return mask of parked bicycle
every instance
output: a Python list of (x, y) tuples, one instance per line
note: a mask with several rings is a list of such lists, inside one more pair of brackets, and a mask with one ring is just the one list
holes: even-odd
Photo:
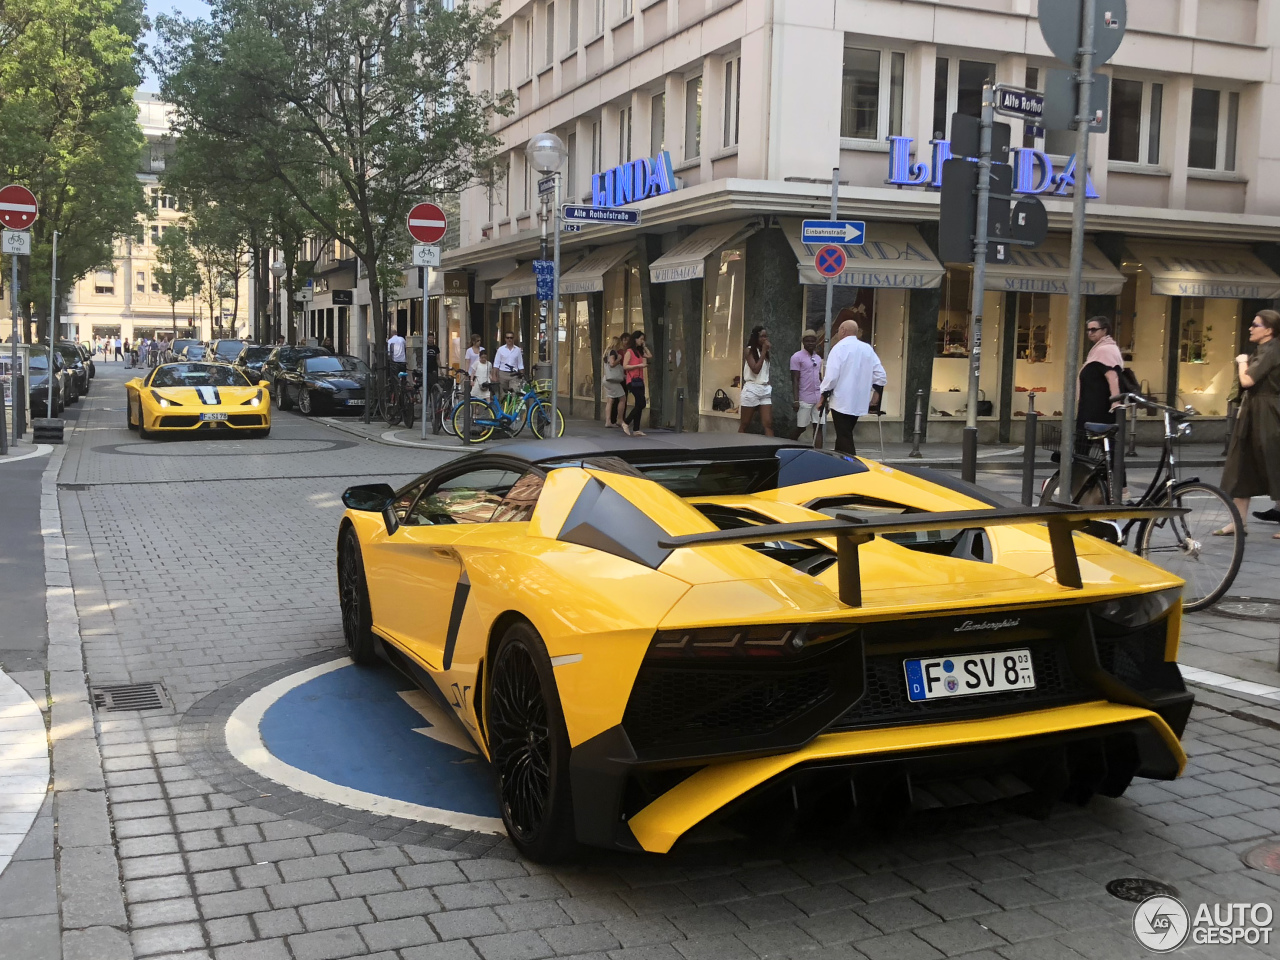
[(417, 377), (406, 371), (401, 371), (394, 377), (389, 377), (386, 398), (382, 405), (383, 417), (388, 426), (395, 426), (400, 422), (407, 428), (412, 428), (415, 417), (415, 407), (418, 392)]
[(444, 432), (452, 436), (457, 436), (453, 426), (452, 415), (454, 410), (468, 395), (463, 387), (461, 374), (457, 375), (442, 375), (432, 387), (429, 397), (433, 405), (432, 425), (433, 433)]
[[(1095, 453), (1081, 452), (1074, 457), (1071, 502), (1084, 505), (1119, 504), (1142, 506), (1168, 506), (1188, 511), (1183, 515), (1153, 520), (1130, 520), (1122, 526), (1111, 524), (1115, 535), (1106, 537), (1128, 548), (1134, 533), (1133, 551), (1187, 582), (1183, 594), (1184, 610), (1195, 611), (1209, 607), (1226, 593), (1238, 573), (1244, 551), (1243, 522), (1235, 505), (1223, 490), (1196, 477), (1179, 479), (1175, 447), (1177, 440), (1189, 434), (1192, 426), (1186, 422), (1195, 411), (1190, 407), (1180, 410), (1136, 394), (1127, 393), (1110, 399), (1126, 414), (1132, 405), (1162, 412), (1164, 427), (1163, 447), (1154, 475), (1138, 499), (1122, 501), (1113, 470), (1112, 441), (1119, 429), (1118, 424), (1085, 424), (1085, 436), (1094, 446)], [(1040, 502), (1047, 503), (1057, 498), (1060, 471), (1045, 481)], [(1109, 530), (1097, 530), (1105, 536)]]
[[(522, 384), (518, 399), (513, 402), (510, 395), (500, 404), (492, 399), (469, 397), (454, 408), (451, 418), (455, 435), (470, 443), (480, 443), (490, 438), (495, 431), (501, 431), (505, 437), (517, 437), (527, 424), (537, 438), (542, 439), (551, 433), (551, 407), (530, 384)], [(565, 428), (563, 413), (557, 409), (555, 437), (563, 436)], [(470, 410), (470, 432), (468, 433), (466, 418)]]

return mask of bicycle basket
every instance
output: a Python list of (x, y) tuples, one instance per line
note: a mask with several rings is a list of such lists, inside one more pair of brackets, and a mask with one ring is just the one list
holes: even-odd
[(552, 381), (549, 379), (539, 379), (531, 382), (531, 387), (537, 394), (549, 397), (552, 389)]
[(1060, 449), (1061, 441), (1061, 426), (1040, 421), (1039, 426), (1039, 446), (1048, 453), (1056, 452)]

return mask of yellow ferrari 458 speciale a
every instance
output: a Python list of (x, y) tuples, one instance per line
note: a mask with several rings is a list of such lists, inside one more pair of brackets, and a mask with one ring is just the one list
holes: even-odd
[(800, 814), (900, 810), (958, 780), (981, 778), (1040, 810), (1058, 800), (1121, 795), (1133, 777), (1175, 779), (1186, 761), (1179, 740), (1193, 703), (1177, 666), (1182, 582), (1159, 567), (1081, 531), (1104, 517), (1162, 524), (1182, 511), (1150, 508), (1028, 508), (929, 470), (895, 468), (764, 438), (692, 434), (608, 442), (577, 438), (510, 444), (459, 458), (397, 490), (383, 483), (349, 488), (337, 540), (337, 571), (345, 642), (357, 664), (382, 656), (436, 694), (465, 727), (494, 769), (503, 820), (518, 849), (537, 860), (564, 858), (578, 843), (664, 853), (694, 828), (782, 807)]
[(137, 430), (142, 438), (174, 433), (242, 432), (249, 436), (265, 437), (270, 434), (272, 409), (266, 381), (254, 385), (237, 369), (229, 364), (196, 361), (161, 364), (145, 376), (126, 381), (128, 428)]

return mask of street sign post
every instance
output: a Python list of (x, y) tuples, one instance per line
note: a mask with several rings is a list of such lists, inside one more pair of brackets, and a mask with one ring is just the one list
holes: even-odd
[(590, 223), (607, 223), (637, 225), (641, 223), (641, 215), (639, 210), (623, 208), (611, 208), (575, 205), (564, 205), (562, 212), (563, 220), (569, 223), (581, 222)]
[(412, 266), (417, 267), (439, 267), (441, 263), (441, 247), (437, 244), (420, 244), (413, 245), (413, 259)]
[(826, 244), (835, 243), (849, 245), (863, 245), (865, 234), (865, 221), (819, 220), (803, 220), (801, 232), (801, 242), (805, 244)]
[(0, 189), (0, 224), (12, 230), (25, 230), (30, 228), (38, 217), (38, 208), (36, 199), (33, 193), (25, 187), (17, 184), (10, 184)]
[(820, 248), (815, 255), (815, 268), (820, 275), (828, 279), (832, 279), (840, 275), (847, 265), (847, 258), (840, 246), (832, 245), (827, 245)]
[(423, 244), (434, 244), (442, 239), (447, 229), (447, 217), (442, 208), (435, 203), (423, 202), (414, 206), (408, 214), (407, 223), (409, 232), (416, 241)]

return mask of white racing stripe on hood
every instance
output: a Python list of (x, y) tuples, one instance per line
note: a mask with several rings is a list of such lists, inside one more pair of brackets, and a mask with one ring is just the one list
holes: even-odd
[(197, 386), (195, 388), (203, 404), (208, 405), (216, 405), (220, 403), (218, 392), (216, 387), (208, 386)]

